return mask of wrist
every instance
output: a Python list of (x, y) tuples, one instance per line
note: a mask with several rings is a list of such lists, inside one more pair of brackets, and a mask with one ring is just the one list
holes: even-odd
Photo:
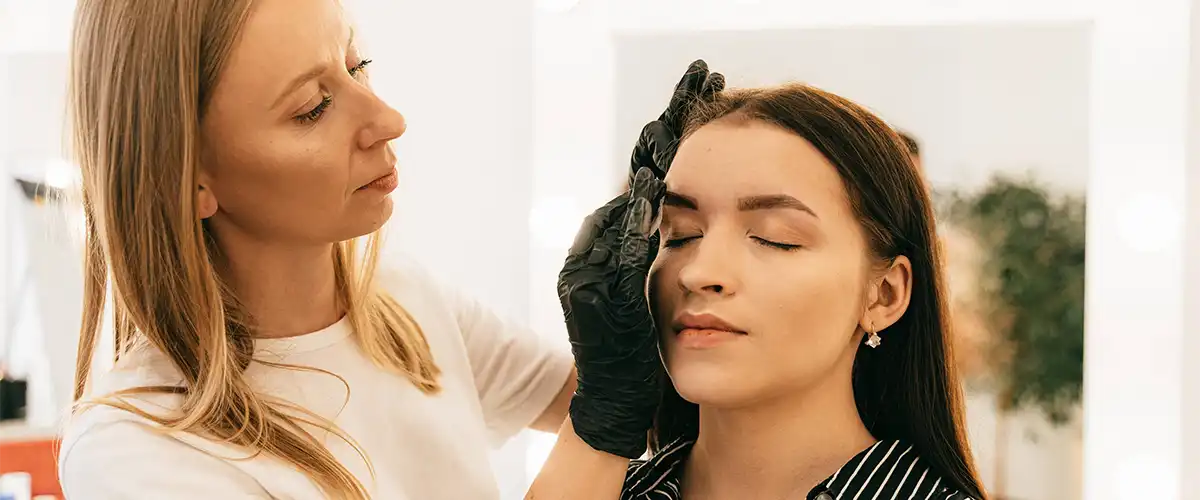
[(572, 400), (569, 411), (569, 417), (576, 435), (591, 447), (596, 450), (631, 459), (639, 458), (646, 452), (648, 432), (653, 423), (655, 405), (629, 405), (630, 401), (615, 401), (598, 399), (577, 394)]

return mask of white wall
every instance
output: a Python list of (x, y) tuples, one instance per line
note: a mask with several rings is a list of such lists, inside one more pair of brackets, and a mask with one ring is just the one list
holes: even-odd
[(1194, 424), (1200, 421), (1200, 363), (1195, 363), (1200, 356), (1200, 89), (1200, 20), (1200, 6), (1193, 1), (1191, 12), (1191, 46), (1188, 77), (1189, 92), (1187, 110), (1188, 128), (1187, 132), (1186, 193), (1184, 237), (1184, 256), (1185, 273), (1183, 279), (1185, 286), (1183, 301), (1185, 314), (1184, 323), (1183, 348), (1178, 352), (1180, 357), (1183, 401), (1181, 414), (1182, 430), (1182, 473), (1181, 497), (1190, 500), (1200, 499), (1200, 427)]
[(983, 184), (994, 172), (1029, 173), (1057, 187), (1081, 193), (1086, 187), (1088, 152), (1089, 24), (1080, 22), (1048, 24), (979, 24), (960, 26), (893, 26), (754, 31), (727, 31), (618, 34), (616, 39), (617, 107), (617, 137), (631, 139), (664, 106), (672, 87), (692, 59), (704, 58), (714, 70), (726, 73), (729, 86), (761, 86), (796, 81), (817, 85), (867, 106), (898, 127), (913, 133), (921, 141), (923, 161), (931, 181), (937, 186), (968, 187)]
[[(78, 258), (58, 233), (66, 228), (59, 210), (29, 205), (15, 186), (13, 175), (33, 180), (44, 180), (48, 166), (61, 162), (67, 155), (62, 126), (65, 112), (67, 58), (65, 54), (39, 46), (25, 46), (30, 51), (0, 50), (0, 86), (9, 97), (0, 118), (0, 130), (4, 135), (0, 149), (0, 240), (0, 304), (6, 305), (0, 313), (0, 339), (11, 340), (11, 352), (5, 354), (15, 372), (29, 379), (28, 420), (38, 427), (52, 427), (70, 402), (74, 357), (81, 303)], [(29, 283), (24, 283), (26, 266), (34, 272)], [(18, 297), (21, 285), (32, 296)], [(38, 311), (50, 312), (49, 317), (38, 317)], [(46, 260), (66, 257), (71, 260), (60, 262)], [(15, 310), (8, 310), (8, 304), (18, 305)]]
[(0, 0), (0, 52), (65, 52), (69, 43), (69, 34), (72, 22), (72, 14), (76, 0)]
[[(0, 59), (8, 69), (6, 81), (10, 98), (0, 119), (5, 122), (8, 132), (5, 136), (8, 142), (7, 157), (9, 174), (26, 175), (36, 179), (44, 175), (44, 169), (50, 161), (64, 158), (68, 156), (66, 137), (63, 127), (66, 114), (67, 76), (67, 57), (65, 52), (46, 50), (0, 53)], [(5, 188), (13, 183), (4, 178)]]
[(1195, 494), (1182, 497), (1181, 483), (1197, 471), (1184, 468), (1182, 450), (1200, 447), (1200, 441), (1185, 441), (1184, 428), (1196, 422), (1183, 420), (1181, 408), (1200, 397), (1200, 392), (1185, 392), (1183, 367), (1200, 357), (1200, 352), (1186, 350), (1184, 315), (1200, 305), (1185, 302), (1184, 257), (1195, 250), (1186, 248), (1183, 219), (1185, 200), (1200, 193), (1187, 193), (1186, 171), (1188, 91), (1196, 92), (1196, 82), (1188, 82), (1188, 51), (1200, 50), (1188, 23), (1196, 2), (1186, 0), (1163, 0), (1155, 2), (1101, 2), (1097, 4), (1092, 75), (1092, 158), (1088, 194), (1087, 343), (1085, 347), (1085, 498), (1098, 500), (1144, 498), (1198, 498)]
[[(8, 277), (5, 267), (2, 263), (7, 262), (7, 255), (4, 235), (7, 231), (7, 204), (0, 189), (0, 283), (8, 283)], [(9, 128), (10, 116), (0, 116), (0, 172), (7, 169), (7, 159), (10, 155), (9, 151), (10, 135)], [(9, 83), (10, 75), (8, 58), (0, 51), (0, 95), (12, 95), (9, 89)], [(12, 17), (8, 12), (9, 8), (8, 2), (0, 2), (0, 32), (5, 33), (11, 31), (10, 25)], [(10, 332), (5, 329), (0, 329), (0, 358), (11, 357), (11, 353), (6, 355), (5, 350), (11, 349), (12, 340)], [(0, 309), (0, 325), (7, 324), (7, 307)], [(6, 303), (6, 287), (0, 287), (0, 304)]]
[(995, 392), (985, 390), (970, 390), (966, 399), (968, 436), (979, 475), (985, 487), (996, 499), (1002, 490), (1007, 500), (1083, 500), (1083, 468), (1082, 417), (1060, 425), (1051, 424), (1037, 409), (1021, 409), (1002, 415), (997, 410)]

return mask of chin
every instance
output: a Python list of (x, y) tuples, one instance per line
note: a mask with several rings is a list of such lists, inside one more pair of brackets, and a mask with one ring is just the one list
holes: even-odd
[(668, 364), (668, 370), (673, 386), (683, 399), (696, 404), (715, 407), (736, 407), (746, 405), (757, 399), (761, 391), (757, 390), (758, 384), (755, 376), (726, 363), (715, 363), (710, 361), (690, 360), (677, 360), (678, 362)]
[(347, 240), (371, 234), (381, 229), (389, 220), (393, 212), (393, 202), (390, 197), (384, 197), (382, 202), (373, 206), (361, 208), (351, 215), (351, 219), (342, 227), (348, 228), (341, 240)]

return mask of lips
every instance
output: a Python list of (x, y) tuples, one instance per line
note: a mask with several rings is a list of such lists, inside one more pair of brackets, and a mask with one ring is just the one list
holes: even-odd
[(359, 187), (356, 191), (362, 191), (368, 189), (380, 189), (389, 191), (395, 188), (397, 183), (397, 172), (394, 167), (390, 171), (374, 179), (370, 182)]
[(672, 325), (674, 330), (677, 334), (687, 330), (725, 332), (743, 335), (747, 333), (745, 330), (716, 315), (709, 313), (684, 313), (677, 316)]

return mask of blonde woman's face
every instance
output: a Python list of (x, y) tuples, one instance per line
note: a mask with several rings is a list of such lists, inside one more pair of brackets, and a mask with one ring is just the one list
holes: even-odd
[(404, 134), (405, 121), (401, 114), (381, 101), (366, 83), (366, 58), (355, 48), (352, 32), (335, 0), (258, 0), (234, 47), (202, 119), (202, 156), (200, 168), (200, 216), (208, 219), (219, 240), (232, 237), (270, 244), (325, 244), (364, 235), (381, 227), (391, 215), (396, 158), (388, 142)]

